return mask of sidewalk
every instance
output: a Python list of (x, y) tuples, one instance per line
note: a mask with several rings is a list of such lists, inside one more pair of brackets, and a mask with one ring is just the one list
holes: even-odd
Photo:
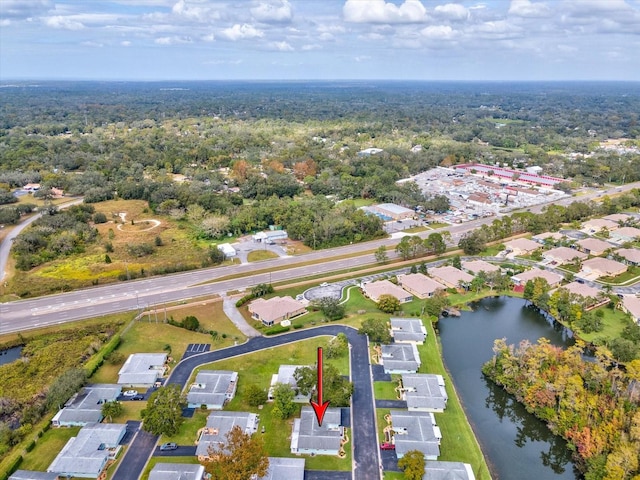
[(256, 337), (261, 336), (261, 333), (249, 325), (235, 306), (235, 300), (223, 293), (221, 296), (223, 300), (223, 310), (227, 316), (242, 333), (248, 337)]

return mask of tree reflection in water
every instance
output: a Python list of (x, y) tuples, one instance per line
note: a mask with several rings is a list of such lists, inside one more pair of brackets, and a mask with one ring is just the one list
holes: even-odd
[(548, 450), (539, 452), (543, 465), (552, 469), (554, 473), (561, 474), (565, 472), (567, 465), (571, 465), (571, 453), (563, 439), (551, 432), (543, 422), (527, 412), (525, 408), (515, 398), (486, 378), (484, 380), (489, 393), (485, 400), (486, 407), (494, 411), (501, 422), (505, 417), (515, 425), (517, 430), (514, 441), (517, 447), (522, 448), (528, 443), (540, 442)]

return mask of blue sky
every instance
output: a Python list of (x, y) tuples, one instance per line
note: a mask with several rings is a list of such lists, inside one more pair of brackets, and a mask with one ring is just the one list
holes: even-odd
[(364, 79), (447, 80), (640, 80), (640, 0), (197, 0), (0, 0), (0, 82), (15, 79), (175, 80), (240, 79)]

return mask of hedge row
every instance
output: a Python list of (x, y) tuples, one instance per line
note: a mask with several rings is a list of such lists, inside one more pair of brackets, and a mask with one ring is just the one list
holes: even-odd
[(89, 360), (85, 366), (86, 373), (88, 378), (91, 377), (104, 362), (104, 359), (118, 347), (121, 341), (121, 338), (119, 334), (115, 334), (107, 344), (97, 353)]
[(277, 325), (270, 328), (264, 331), (265, 335), (273, 335), (282, 333), (286, 332), (290, 330), (289, 326), (286, 327), (281, 325)]
[(22, 455), (18, 455), (9, 465), (7, 470), (4, 472), (0, 478), (0, 480), (8, 480), (9, 477), (16, 471), (17, 471), (23, 460), (23, 459)]

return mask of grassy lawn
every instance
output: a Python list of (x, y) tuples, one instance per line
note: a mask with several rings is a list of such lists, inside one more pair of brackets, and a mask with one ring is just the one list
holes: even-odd
[[(211, 335), (193, 332), (167, 324), (160, 323), (156, 324), (152, 317), (152, 322), (147, 321), (147, 317), (134, 323), (130, 329), (123, 335), (121, 343), (117, 351), (123, 354), (124, 358), (122, 362), (115, 364), (105, 362), (93, 376), (92, 381), (96, 383), (117, 383), (118, 372), (124, 362), (129, 355), (135, 353), (143, 353), (164, 352), (165, 345), (170, 345), (173, 361), (170, 365), (175, 365), (180, 359), (185, 351), (188, 344), (193, 343), (211, 343)], [(233, 339), (229, 337), (214, 344), (212, 348), (219, 348), (233, 343)]]
[(629, 266), (626, 272), (614, 277), (602, 277), (597, 280), (601, 283), (615, 285), (619, 285), (629, 283), (631, 283), (631, 280), (637, 279), (640, 275), (640, 267)]
[(493, 257), (497, 255), (500, 251), (504, 250), (504, 246), (501, 242), (500, 244), (488, 246), (480, 253), (480, 256)]
[(405, 478), (403, 473), (399, 472), (391, 472), (385, 471), (383, 475), (383, 479), (386, 480), (402, 480)]
[(395, 390), (397, 383), (393, 382), (379, 382), (374, 382), (374, 395), (376, 399), (398, 400), (397, 394)]
[(21, 469), (39, 471), (45, 471), (71, 437), (76, 436), (81, 427), (70, 427), (68, 428), (52, 428), (45, 432), (42, 437), (38, 440), (35, 448), (30, 452), (24, 455), (24, 459), (20, 466)]
[(580, 338), (586, 341), (591, 342), (597, 339), (614, 339), (620, 337), (623, 329), (625, 328), (628, 323), (627, 317), (625, 313), (619, 310), (612, 309), (605, 305), (596, 309), (604, 312), (604, 316), (602, 319), (603, 329), (599, 332), (595, 332), (587, 334), (582, 332), (579, 333)]
[(275, 258), (279, 257), (277, 254), (269, 250), (255, 250), (248, 253), (247, 259), (249, 262), (253, 262)]
[(141, 411), (146, 408), (148, 402), (144, 401), (126, 401), (122, 402), (123, 407), (123, 414), (112, 419), (112, 423), (124, 423), (128, 420), (141, 420)]
[(451, 226), (451, 225), (447, 223), (437, 222), (433, 222), (429, 223), (429, 228), (436, 230), (434, 229), (447, 228)]
[(328, 470), (351, 471), (352, 467), (352, 446), (351, 429), (346, 429), (345, 435), (350, 440), (343, 446), (346, 454), (344, 458), (340, 458), (335, 456), (320, 455), (312, 457), (307, 455), (301, 455), (301, 457), (305, 458), (305, 469), (312, 470)]
[(196, 409), (192, 418), (185, 419), (185, 421), (181, 426), (179, 432), (175, 435), (170, 437), (165, 435), (160, 438), (160, 443), (170, 442), (174, 442), (179, 445), (187, 446), (194, 445), (197, 440), (197, 434), (198, 430), (206, 425), (206, 420), (210, 412), (206, 410)]
[(157, 463), (164, 463), (187, 464), (200, 464), (195, 456), (191, 456), (187, 457), (151, 457), (140, 478), (142, 480), (148, 480), (149, 474), (150, 472)]

